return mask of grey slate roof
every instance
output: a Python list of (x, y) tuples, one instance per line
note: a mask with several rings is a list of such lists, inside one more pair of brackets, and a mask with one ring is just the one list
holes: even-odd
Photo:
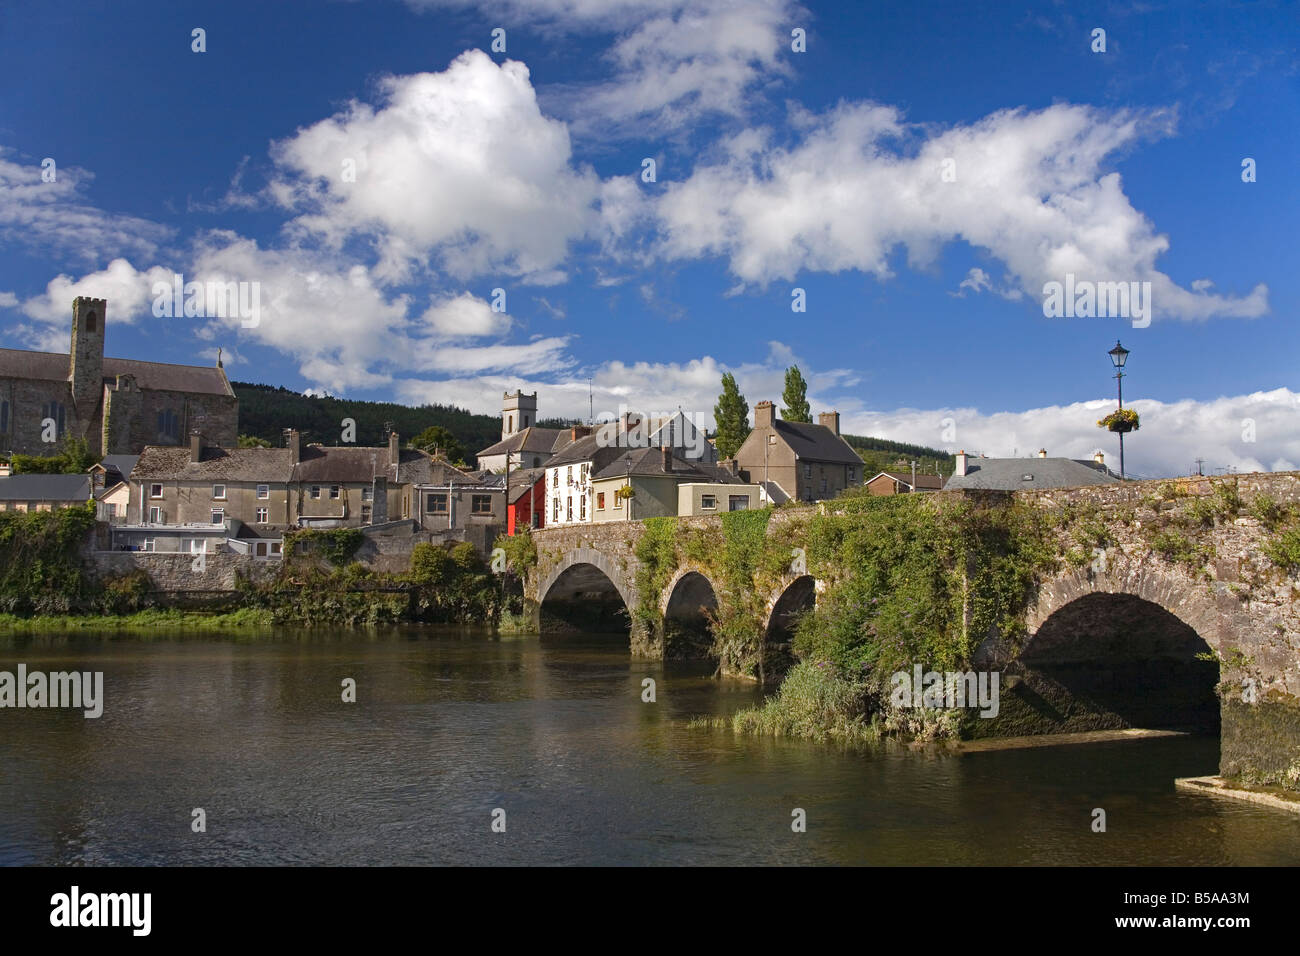
[(88, 475), (68, 474), (20, 474), (0, 477), (0, 500), (11, 501), (84, 502), (91, 498), (91, 482)]
[(571, 429), (554, 429), (531, 426), (476, 453), (481, 457), (501, 455), (511, 452), (550, 454), (570, 443)]
[(824, 425), (787, 421), (775, 418), (773, 425), (776, 432), (794, 452), (801, 461), (825, 462), (835, 464), (862, 465), (862, 460), (844, 440)]
[(134, 480), (152, 480), (239, 481), (263, 483), (283, 483), (289, 481), (293, 470), (288, 448), (204, 448), (199, 462), (191, 462), (189, 446), (151, 446), (144, 448), (129, 477)]
[(657, 448), (627, 450), (591, 476), (594, 480), (623, 477), (629, 473), (635, 476), (667, 476), (693, 482), (743, 483), (739, 477), (719, 466), (687, 460), (674, 455), (670, 456), (669, 469), (665, 469), (663, 451)]
[(106, 455), (100, 463), (109, 472), (115, 471), (124, 478), (130, 475), (139, 457), (138, 455), (120, 454)]
[(511, 470), (509, 477), (509, 493), (506, 501), (513, 503), (526, 495), (546, 473), (546, 468)]
[(967, 472), (964, 476), (950, 476), (943, 490), (972, 489), (1012, 490), (1039, 488), (1061, 488), (1117, 482), (1117, 478), (1102, 466), (1090, 460), (1078, 460), (1063, 458), (1016, 458), (1004, 459), (968, 457)]
[[(104, 382), (113, 382), (118, 374), (133, 375), (139, 388), (233, 396), (233, 392), (222, 369), (214, 366), (188, 366), (128, 359), (104, 357), (102, 369)], [(11, 349), (0, 349), (0, 377), (7, 377), (67, 382), (70, 368), (69, 354)]]

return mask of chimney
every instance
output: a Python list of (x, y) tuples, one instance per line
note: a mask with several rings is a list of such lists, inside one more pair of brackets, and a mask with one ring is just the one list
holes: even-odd
[(673, 458), (672, 451), (668, 446), (661, 449), (662, 455), (662, 466), (665, 473), (671, 474), (673, 470), (672, 459)]
[(754, 407), (754, 428), (773, 427), (773, 423), (775, 416), (773, 403), (770, 401), (760, 401)]
[(1104, 453), (1099, 450), (1094, 453), (1093, 459), (1095, 463), (1104, 467)]
[(398, 466), (400, 459), (400, 445), (399, 434), (394, 430), (388, 435), (389, 462), (390, 466)]
[(203, 442), (201, 434), (198, 430), (193, 430), (190, 435), (190, 456), (191, 462), (198, 463), (201, 459), (201, 455), (203, 446)]
[(295, 429), (288, 429), (287, 446), (290, 452), (290, 464), (295, 465), (299, 463), (300, 459), (300, 433)]
[(721, 465), (724, 469), (734, 476), (739, 476), (739, 466), (738, 461), (734, 458), (730, 458), (722, 462)]
[(1040, 448), (1038, 452), (1038, 458), (1046, 458), (1047, 454), (1045, 449)]
[(967, 456), (963, 448), (956, 456), (956, 464), (954, 474), (957, 477), (965, 476), (967, 469)]
[(818, 418), (819, 424), (827, 428), (839, 437), (840, 432), (839, 413), (835, 411), (819, 413)]

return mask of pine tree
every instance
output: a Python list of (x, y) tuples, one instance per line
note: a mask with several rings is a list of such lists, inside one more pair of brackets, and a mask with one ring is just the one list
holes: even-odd
[(749, 405), (739, 390), (733, 375), (725, 372), (722, 379), (723, 390), (714, 409), (714, 416), (717, 428), (716, 443), (719, 459), (731, 458), (737, 451), (748, 435), (751, 429), (748, 421)]
[(797, 366), (791, 366), (786, 370), (783, 397), (784, 406), (781, 416), (785, 421), (811, 423), (810, 407), (806, 397), (807, 385), (800, 371)]

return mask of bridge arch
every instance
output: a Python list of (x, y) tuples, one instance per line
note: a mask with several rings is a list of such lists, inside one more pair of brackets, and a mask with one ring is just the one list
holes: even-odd
[(679, 567), (663, 590), (660, 601), (660, 610), (664, 625), (663, 652), (666, 658), (711, 657), (713, 650), (713, 620), (718, 608), (718, 593), (712, 581), (701, 567), (692, 563)]
[(1220, 703), (1215, 689), (1221, 676), (1218, 661), (1204, 659), (1207, 651), (1222, 655), (1250, 640), (1251, 624), (1230, 591), (1222, 594), (1148, 561), (1111, 574), (1084, 570), (1064, 575), (1042, 586), (1026, 617), (1027, 635), (1010, 669), (1008, 687), (1015, 702), (1008, 715), (1033, 725), (1036, 719), (1056, 730), (1086, 730), (1119, 727), (1167, 728), (1218, 734), (1220, 727)]
[(584, 630), (588, 631), (629, 632), (631, 628), (631, 613), (637, 602), (636, 592), (623, 573), (604, 553), (592, 548), (578, 548), (567, 553), (542, 579), (537, 590), (539, 626), (542, 631)]

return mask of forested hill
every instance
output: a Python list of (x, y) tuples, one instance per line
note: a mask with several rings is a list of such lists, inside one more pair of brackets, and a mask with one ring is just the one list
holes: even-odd
[(390, 422), (404, 441), (435, 425), (440, 425), (451, 431), (472, 455), (499, 440), (502, 422), (498, 416), (475, 414), (454, 406), (428, 405), (413, 407), (391, 403), (308, 396), (285, 388), (251, 383), (231, 382), (239, 401), (239, 431), (241, 435), (255, 436), (280, 447), (284, 428), (297, 428), (302, 434), (302, 441), (331, 445), (340, 443), (343, 418), (353, 418), (356, 423), (356, 445), (374, 445), (383, 444), (385, 423)]
[(955, 465), (953, 456), (941, 450), (924, 446), (870, 437), (844, 434), (843, 438), (859, 455), (864, 461), (868, 478), (884, 470), (896, 470), (907, 462), (905, 470), (910, 470), (910, 462), (916, 460), (918, 474), (933, 474), (952, 475)]

